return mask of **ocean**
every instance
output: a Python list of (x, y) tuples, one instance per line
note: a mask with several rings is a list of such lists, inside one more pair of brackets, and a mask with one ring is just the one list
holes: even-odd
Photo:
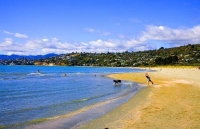
[[(142, 71), (141, 69), (127, 68), (101, 67), (80, 67), (58, 66), (0, 66), (0, 128), (42, 128), (39, 126), (46, 126), (40, 123), (46, 123), (52, 119), (60, 118), (64, 115), (69, 114), (73, 112), (78, 111), (86, 107), (92, 106), (96, 108), (88, 109), (85, 114), (82, 112), (76, 113), (76, 117), (73, 115), (73, 120), (67, 117), (63, 125), (66, 128), (73, 128), (90, 120), (98, 117), (102, 115), (116, 107), (125, 102), (137, 92), (142, 86), (139, 85), (133, 82), (124, 81), (119, 85), (115, 86), (112, 79), (105, 76), (109, 74), (129, 72), (138, 72)], [(101, 103), (101, 108), (104, 107), (104, 111), (97, 111), (97, 110), (97, 105)], [(97, 115), (87, 116), (92, 113)], [(80, 118), (84, 116), (84, 119), (80, 119)]]

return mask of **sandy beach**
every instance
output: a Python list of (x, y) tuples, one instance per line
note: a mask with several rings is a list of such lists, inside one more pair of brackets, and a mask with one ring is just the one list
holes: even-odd
[(111, 129), (167, 129), (196, 129), (200, 128), (200, 70), (196, 68), (151, 68), (154, 72), (148, 72), (154, 84), (147, 85), (145, 73), (131, 73), (115, 74), (107, 76), (113, 78), (124, 80), (132, 81), (140, 83), (147, 87), (140, 91), (126, 103), (120, 106), (99, 118), (93, 120), (83, 125), (78, 129), (102, 129), (106, 128)]

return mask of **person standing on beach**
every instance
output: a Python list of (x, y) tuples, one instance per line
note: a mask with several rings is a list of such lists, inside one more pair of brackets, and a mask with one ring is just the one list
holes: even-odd
[(148, 86), (150, 81), (153, 85), (153, 83), (150, 78), (150, 77), (147, 72), (145, 75), (147, 79), (147, 82)]

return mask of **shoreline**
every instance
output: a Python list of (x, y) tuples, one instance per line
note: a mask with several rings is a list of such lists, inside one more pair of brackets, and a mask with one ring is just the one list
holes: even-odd
[[(200, 116), (200, 103), (200, 81), (199, 83), (200, 71), (196, 68), (165, 68), (152, 68), (150, 69), (155, 71), (148, 72), (152, 80), (155, 84), (148, 86), (137, 93), (127, 102), (99, 118), (93, 120), (89, 122), (78, 128), (79, 129), (102, 129), (106, 128), (113, 129), (111, 128), (120, 129), (136, 129), (140, 128), (145, 129), (164, 128), (200, 128), (200, 122), (199, 124)], [(138, 73), (130, 73), (114, 74), (107, 76), (115, 79), (119, 79), (123, 80), (132, 81), (146, 85), (146, 79), (144, 75), (145, 72)]]
[[(115, 94), (116, 96), (117, 91), (121, 91), (119, 93), (119, 95), (124, 97), (127, 92), (130, 93), (131, 90), (132, 92), (132, 85), (134, 88), (134, 84), (130, 82), (122, 84), (122, 85), (126, 85), (126, 88), (123, 87), (125, 86), (114, 86), (113, 81), (112, 79), (105, 77), (107, 76), (107, 72), (110, 73), (113, 71), (124, 71), (126, 72), (126, 70), (110, 70), (111, 72), (107, 71), (102, 74), (102, 70), (97, 69), (96, 71), (100, 73), (97, 77), (92, 74), (95, 72), (92, 72), (91, 77), (95, 77), (96, 78), (98, 83), (95, 83), (94, 87), (95, 86), (99, 87), (97, 88), (101, 88), (103, 87), (102, 91), (105, 90), (115, 89), (110, 93), (112, 94), (105, 94), (106, 90), (105, 92), (102, 92), (102, 94), (108, 95), (114, 99), (116, 99)], [(10, 128), (14, 127), (18, 128), (19, 127), (28, 128), (29, 125), (35, 125), (48, 122), (49, 121), (53, 122), (58, 120), (59, 121), (58, 119), (66, 118), (71, 115), (72, 116), (78, 114), (79, 112), (73, 112), (74, 110), (73, 111), (72, 109), (72, 114), (68, 114), (71, 113), (71, 112), (67, 112), (67, 114), (64, 113), (64, 115), (61, 114), (48, 117), (38, 117), (35, 119), (25, 120), (25, 118), (23, 122), (23, 119), (15, 119), (20, 121), (17, 123), (18, 122), (7, 123), (10, 121), (5, 120), (4, 124), (0, 126), (0, 128)], [(29, 76), (25, 73), (30, 73), (28, 72), (33, 70), (26, 69), (28, 70), (26, 71), (21, 72), (26, 74), (22, 74), (25, 75), (24, 79), (26, 79), (26, 76), (29, 80)], [(46, 113), (46, 111), (52, 113), (49, 111), (53, 109), (46, 107), (42, 109), (44, 109), (44, 113)], [(51, 73), (52, 70), (47, 71), (46, 69), (42, 69), (42, 68), (39, 70), (43, 71), (43, 70), (47, 72), (45, 73)], [(70, 79), (71, 76), (70, 76), (66, 79), (62, 77), (62, 80)], [(77, 77), (77, 75), (75, 71), (73, 78), (74, 77), (78, 78)], [(80, 113), (81, 112), (87, 110), (87, 109), (87, 108), (82, 110), (82, 107)], [(81, 99), (81, 102), (87, 100), (87, 98), (85, 99)], [(128, 69), (127, 71), (133, 71), (135, 70)], [(37, 77), (32, 79), (35, 79), (38, 81), (38, 77), (36, 76)], [(103, 81), (103, 79), (104, 78), (108, 81)], [(28, 109), (28, 111), (32, 111), (32, 109)], [(123, 90), (127, 88), (130, 90)], [(97, 95), (94, 96), (97, 96), (98, 98), (97, 94), (94, 92), (92, 92)], [(36, 112), (35, 114), (41, 114)], [(19, 116), (20, 118), (20, 114), (15, 116)], [(87, 75), (89, 74), (84, 74), (84, 76)], [(105, 85), (106, 87), (104, 88), (103, 86)], [(56, 107), (55, 110), (52, 112), (56, 111)], [(18, 72), (18, 68), (16, 68), (17, 70)], [(108, 107), (106, 104), (106, 108)], [(32, 117), (30, 114), (30, 118)], [(83, 117), (84, 119), (87, 117)], [(43, 81), (46, 81), (46, 77), (45, 80)], [(58, 74), (58, 75), (60, 76), (60, 74)], [(63, 88), (61, 89), (60, 87), (61, 91)], [(101, 97), (100, 95), (99, 99)], [(75, 108), (75, 107), (76, 106), (72, 107)], [(88, 109), (88, 110), (92, 109), (89, 107), (91, 109)], [(10, 70), (13, 71), (15, 70)], [(57, 76), (57, 74), (55, 75), (56, 76)], [(86, 81), (89, 82), (91, 81)], [(8, 67), (10, 67), (9, 65)], [(119, 72), (115, 72), (117, 73)], [(41, 80), (43, 80), (42, 78)], [(99, 79), (99, 83), (98, 81)], [(88, 106), (90, 106), (89, 104)], [(93, 115), (92, 113), (91, 115)], [(29, 118), (28, 116), (27, 118)], [(66, 127), (68, 127), (67, 125)], [(81, 76), (82, 78), (82, 75)], [(103, 76), (104, 75), (106, 76)], [(33, 78), (30, 78), (31, 79)], [(81, 80), (80, 81), (81, 83)], [(121, 92), (122, 91), (124, 92)], [(31, 97), (30, 98), (31, 100)], [(124, 104), (124, 101), (123, 102)], [(40, 105), (40, 102), (39, 103)], [(95, 115), (95, 112), (94, 113)]]
[(52, 129), (56, 128), (60, 129), (67, 128), (65, 129), (77, 128), (83, 125), (91, 120), (93, 120), (102, 116), (106, 114), (110, 111), (116, 108), (125, 103), (139, 91), (143, 88), (139, 86), (138, 89), (132, 92), (121, 95), (116, 98), (111, 99), (88, 106), (85, 107), (67, 114), (62, 114), (64, 115), (57, 116), (47, 119), (42, 119), (41, 123), (37, 123), (40, 121), (31, 121), (32, 124), (27, 126), (27, 125), (22, 126), (22, 128), (29, 129), (36, 129), (45, 128)]

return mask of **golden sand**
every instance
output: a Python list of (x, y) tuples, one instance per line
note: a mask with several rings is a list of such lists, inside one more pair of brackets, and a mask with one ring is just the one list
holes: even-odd
[[(126, 103), (111, 111), (105, 115), (89, 122), (80, 127), (82, 129), (102, 129), (106, 128), (113, 129), (200, 129), (200, 70), (193, 68), (153, 68), (157, 71), (153, 72), (148, 72), (154, 84), (152, 86), (151, 84), (139, 92)], [(123, 80), (127, 80), (141, 83), (147, 86), (146, 82), (145, 73), (126, 73), (122, 74), (117, 74), (109, 75), (109, 77)]]

